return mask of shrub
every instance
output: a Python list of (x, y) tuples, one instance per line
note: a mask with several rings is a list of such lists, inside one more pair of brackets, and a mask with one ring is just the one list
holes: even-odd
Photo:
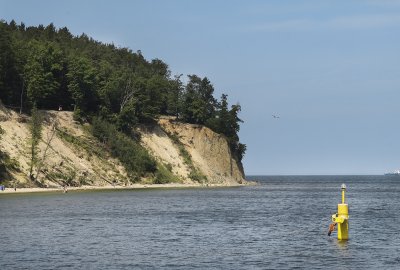
[[(154, 183), (157, 184), (163, 184), (175, 182), (179, 182), (179, 178), (172, 173), (170, 169), (165, 166), (161, 164), (158, 164), (157, 171), (155, 175)], [(169, 165), (172, 166), (169, 163), (167, 166)]]
[(11, 178), (9, 172), (12, 171), (16, 172), (20, 172), (20, 165), (18, 161), (16, 159), (10, 158), (10, 156), (6, 153), (0, 151), (0, 183), (6, 182), (3, 180), (10, 180)]
[(100, 118), (94, 118), (92, 125), (92, 134), (109, 148), (113, 156), (119, 159), (126, 169), (129, 175), (134, 182), (138, 181), (140, 176), (145, 176), (149, 174), (154, 174), (157, 170), (157, 166), (156, 162), (141, 145), (123, 133), (118, 131), (114, 125)]

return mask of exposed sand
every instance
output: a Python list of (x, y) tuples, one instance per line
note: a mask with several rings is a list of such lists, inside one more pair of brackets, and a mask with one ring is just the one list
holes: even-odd
[[(36, 165), (33, 172), (44, 186), (48, 186), (53, 188), (17, 188), (16, 192), (11, 185), (4, 192), (0, 190), (0, 194), (7, 193), (58, 191), (63, 191), (61, 185), (67, 183), (72, 186), (83, 185), (91, 185), (77, 188), (70, 187), (69, 190), (106, 189), (162, 188), (240, 186), (239, 182), (246, 184), (243, 173), (231, 154), (226, 138), (203, 126), (181, 123), (173, 121), (173, 117), (161, 117), (158, 125), (143, 127), (138, 129), (142, 138), (141, 143), (157, 160), (171, 170), (179, 179), (181, 183), (147, 185), (148, 179), (142, 178), (140, 184), (130, 184), (130, 179), (122, 163), (111, 155), (110, 150), (92, 136), (88, 130), (88, 125), (81, 125), (73, 120), (73, 113), (66, 111), (42, 111), (44, 119), (42, 135), (42, 140), (39, 145), (40, 152), (38, 158), (42, 165), (39, 170)], [(18, 165), (19, 171), (9, 171), (10, 177), (9, 182), (17, 181), (17, 186), (33, 186), (29, 179), (31, 157), (29, 150), (29, 117), (17, 113), (4, 107), (0, 100), (0, 123), (5, 132), (2, 136), (0, 143), (0, 151), (8, 154), (11, 159)], [(180, 151), (181, 143), (191, 157), (194, 167), (203, 175), (207, 177), (207, 183), (201, 184), (190, 179), (191, 170)], [(180, 142), (179, 146), (164, 130), (176, 136)], [(112, 186), (113, 182), (117, 185)]]
[[(67, 188), (68, 192), (73, 191), (98, 190), (120, 190), (143, 189), (166, 188), (202, 188), (225, 187), (236, 187), (254, 185), (256, 184), (252, 182), (247, 182), (244, 184), (238, 184), (234, 185), (230, 184), (208, 184), (204, 185), (196, 183), (190, 184), (171, 183), (167, 184), (134, 184), (127, 186), (114, 186), (110, 185), (104, 186), (92, 186), (70, 187)], [(42, 192), (57, 192), (64, 193), (63, 187), (53, 188), (18, 188), (15, 190), (11, 187), (6, 187), (5, 191), (0, 191), (0, 195), (3, 194), (29, 193)]]
[[(59, 184), (62, 180), (62, 175), (66, 178), (72, 175), (74, 179), (91, 179), (88, 184), (101, 186), (106, 185), (114, 179), (118, 179), (121, 183), (126, 182), (127, 176), (125, 169), (120, 162), (105, 151), (102, 157), (95, 154), (80, 146), (66, 141), (56, 134), (52, 139), (50, 146), (47, 150), (44, 164), (43, 162), (42, 171), (39, 176), (47, 186), (53, 186)], [(7, 110), (0, 102), (0, 125), (6, 131), (2, 136), (0, 144), (0, 151), (7, 153), (10, 157), (18, 162), (21, 173), (11, 171), (12, 177), (21, 184), (28, 183), (28, 178), (31, 158), (29, 154), (29, 126), (28, 122), (29, 117), (22, 116), (25, 120), (21, 122), (21, 116), (17, 113), (11, 110)], [(42, 140), (39, 144), (40, 151), (38, 158), (43, 159), (46, 147), (46, 143), (51, 137), (53, 130), (54, 124), (57, 123), (58, 130), (63, 132), (85, 144), (91, 146), (90, 149), (96, 149), (96, 139), (88, 133), (84, 133), (84, 127), (73, 120), (73, 113), (65, 111), (42, 111), (44, 119), (42, 134)], [(44, 171), (48, 175), (53, 175), (53, 179), (47, 179), (43, 173)]]

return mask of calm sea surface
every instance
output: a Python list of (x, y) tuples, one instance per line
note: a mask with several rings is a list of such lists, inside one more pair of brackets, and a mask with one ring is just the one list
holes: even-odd
[[(122, 191), (82, 192), (12, 195), (0, 195), (0, 269), (204, 269), (400, 269), (400, 177), (378, 176), (262, 176), (249, 178), (260, 182), (260, 186), (233, 188), (222, 188)], [(350, 239), (346, 242), (338, 242), (336, 232), (329, 238), (327, 232), (331, 215), (336, 212), (337, 204), (341, 201), (340, 185), (346, 182), (350, 216)]]

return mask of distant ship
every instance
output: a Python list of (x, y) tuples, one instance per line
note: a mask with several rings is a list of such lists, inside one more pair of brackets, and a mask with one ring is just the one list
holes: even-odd
[(385, 173), (384, 175), (395, 175), (400, 176), (400, 170), (395, 170), (397, 171)]

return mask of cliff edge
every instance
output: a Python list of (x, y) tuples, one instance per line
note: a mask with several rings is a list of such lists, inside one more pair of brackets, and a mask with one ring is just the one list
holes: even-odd
[(235, 159), (231, 152), (227, 141), (224, 136), (216, 133), (204, 126), (179, 122), (175, 121), (173, 117), (161, 117), (156, 125), (141, 127), (139, 130), (142, 135), (142, 144), (149, 150), (152, 155), (165, 164), (170, 164), (173, 169), (173, 173), (186, 181), (196, 181), (196, 174), (202, 176), (204, 181), (211, 184), (231, 184), (244, 183), (244, 174), (242, 164)]

